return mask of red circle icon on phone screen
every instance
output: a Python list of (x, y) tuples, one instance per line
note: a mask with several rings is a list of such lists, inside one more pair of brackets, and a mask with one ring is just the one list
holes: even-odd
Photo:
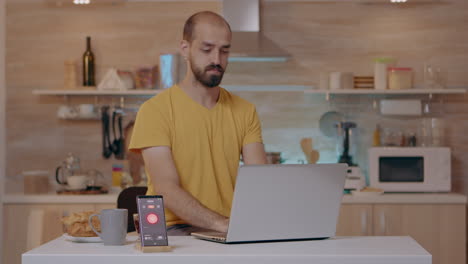
[(151, 214), (148, 214), (146, 218), (149, 224), (155, 224), (157, 223), (159, 219), (157, 215), (153, 213), (149, 213)]

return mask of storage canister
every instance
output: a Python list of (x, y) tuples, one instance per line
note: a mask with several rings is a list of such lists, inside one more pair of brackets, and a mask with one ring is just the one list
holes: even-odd
[(375, 61), (374, 72), (374, 89), (380, 90), (384, 90), (387, 89), (387, 69), (388, 67), (392, 67), (395, 63), (395, 59), (391, 58), (377, 58), (373, 61)]
[(388, 79), (389, 89), (408, 89), (412, 88), (412, 70), (411, 68), (391, 67), (389, 68), (388, 69)]

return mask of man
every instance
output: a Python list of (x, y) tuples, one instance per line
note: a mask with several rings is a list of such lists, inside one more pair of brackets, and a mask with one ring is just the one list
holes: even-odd
[(199, 228), (227, 232), (235, 182), (241, 153), (245, 164), (266, 164), (266, 157), (262, 141), (260, 123), (254, 105), (230, 93), (219, 86), (227, 66), (231, 39), (231, 31), (227, 22), (215, 13), (206, 11), (194, 14), (186, 22), (180, 47), (181, 52), (187, 63), (187, 73), (183, 81), (152, 98), (142, 105), (137, 117), (130, 145), (130, 150), (142, 153), (148, 175), (148, 195), (160, 194), (164, 196), (167, 226), (170, 235), (187, 234)]

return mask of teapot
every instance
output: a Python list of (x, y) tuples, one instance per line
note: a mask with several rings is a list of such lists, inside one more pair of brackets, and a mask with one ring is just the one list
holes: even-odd
[(72, 154), (73, 153), (68, 153), (67, 156), (61, 165), (56, 168), (56, 180), (58, 184), (63, 185), (68, 185), (68, 178), (72, 176), (82, 176), (81, 172), (80, 159)]

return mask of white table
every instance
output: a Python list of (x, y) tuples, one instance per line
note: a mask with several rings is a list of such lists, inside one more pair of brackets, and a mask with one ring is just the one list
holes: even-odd
[[(338, 237), (325, 240), (290, 242), (281, 242), (225, 245), (196, 239), (191, 237), (169, 237), (169, 244), (174, 247), (173, 252), (159, 253), (141, 253), (134, 248), (134, 242), (129, 242), (123, 246), (105, 246), (100, 243), (76, 243), (68, 241), (61, 237), (23, 254), (22, 259), (22, 264), (97, 264), (110, 263), (114, 264), (145, 263), (178, 264), (186, 263), (203, 264), (259, 263), (263, 264), (288, 263), (303, 263), (326, 264), (336, 263), (345, 264), (431, 264), (432, 256), (410, 237)], [(127, 237), (134, 241), (137, 237)]]

